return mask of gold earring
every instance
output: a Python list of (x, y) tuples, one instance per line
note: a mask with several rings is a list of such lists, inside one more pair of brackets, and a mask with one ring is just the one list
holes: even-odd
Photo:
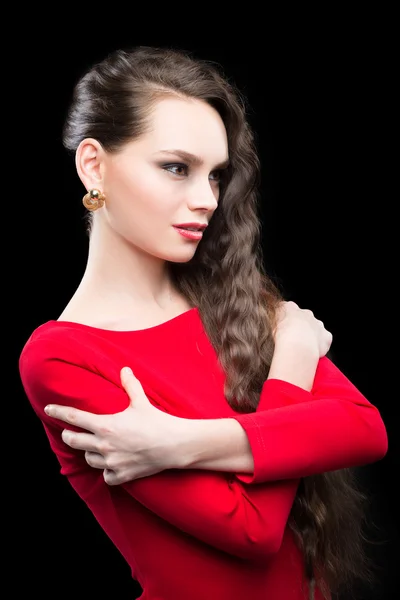
[(96, 189), (91, 189), (83, 198), (83, 203), (87, 210), (94, 211), (103, 206), (105, 201), (105, 195)]

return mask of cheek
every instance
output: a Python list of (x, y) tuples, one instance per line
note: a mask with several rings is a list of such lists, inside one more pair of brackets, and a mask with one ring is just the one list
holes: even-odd
[(115, 165), (113, 169), (108, 169), (107, 174), (106, 183), (108, 192), (114, 204), (129, 204), (134, 200), (146, 194), (149, 187), (148, 178), (139, 171), (124, 165)]
[(213, 184), (212, 187), (215, 199), (218, 201), (220, 197), (221, 192), (220, 187), (218, 184)]
[(136, 170), (123, 168), (125, 169), (114, 169), (109, 175), (110, 193), (113, 200), (114, 210), (110, 209), (114, 215), (127, 220), (150, 217), (156, 219), (158, 215), (167, 215), (179, 204), (180, 198), (179, 190), (183, 189), (166, 174), (160, 170), (152, 168), (143, 168)]

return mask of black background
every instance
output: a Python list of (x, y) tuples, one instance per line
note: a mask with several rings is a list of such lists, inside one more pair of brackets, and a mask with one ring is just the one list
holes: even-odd
[[(128, 34), (106, 21), (96, 28), (77, 19), (62, 31), (63, 14), (47, 29), (36, 12), (36, 27), (26, 27), (10, 50), (13, 57), (17, 46), (25, 52), (24, 62), (13, 62), (13, 83), (7, 86), (7, 99), (16, 115), (10, 147), (15, 143), (10, 166), (12, 172), (16, 250), (11, 311), (17, 311), (10, 338), (14, 387), (11, 397), (21, 423), (12, 471), (17, 481), (8, 495), (13, 505), (10, 578), (15, 589), (27, 586), (42, 598), (55, 597), (52, 581), (59, 582), (60, 596), (132, 598), (140, 594), (125, 563), (61, 475), (42, 428), (28, 404), (20, 385), (16, 363), (25, 340), (36, 326), (59, 315), (78, 284), (85, 268), (87, 244), (81, 199), (84, 192), (72, 162), (61, 146), (61, 126), (74, 82), (85, 68), (114, 48), (142, 44), (179, 47), (222, 64), (227, 75), (238, 85), (249, 101), (249, 119), (256, 132), (262, 163), (262, 196), (263, 246), (267, 268), (279, 278), (288, 296), (303, 307), (311, 308), (333, 334), (332, 352), (337, 365), (380, 410), (389, 433), (389, 452), (381, 462), (360, 468), (360, 477), (371, 498), (371, 522), (375, 544), (370, 549), (379, 573), (375, 588), (360, 591), (355, 600), (388, 600), (395, 597), (399, 556), (398, 510), (395, 492), (399, 469), (399, 443), (395, 430), (398, 398), (397, 323), (396, 281), (398, 274), (394, 231), (398, 186), (391, 188), (396, 144), (394, 99), (396, 74), (391, 14), (302, 15), (272, 20), (257, 31), (257, 18), (247, 25), (239, 17), (221, 39), (222, 19), (210, 11), (197, 41), (188, 33), (156, 34), (147, 19), (147, 32), (142, 31), (144, 20), (136, 20)], [(173, 11), (182, 23), (181, 31), (190, 31), (188, 13), (177, 5)]]

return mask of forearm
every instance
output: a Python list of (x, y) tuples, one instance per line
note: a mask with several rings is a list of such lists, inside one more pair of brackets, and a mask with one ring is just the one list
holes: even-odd
[[(182, 430), (181, 458), (184, 464), (179, 468), (193, 468), (242, 473), (252, 473), (254, 469), (254, 461), (247, 434), (241, 425), (234, 418), (224, 418), (208, 420), (186, 420)], [(280, 379), (298, 386), (308, 391), (311, 390), (319, 357), (314, 347), (307, 346), (291, 343), (287, 343), (283, 340), (276, 345), (268, 379)]]
[[(234, 453), (213, 461), (215, 454), (212, 438), (207, 437), (207, 428), (203, 429), (205, 445), (196, 436), (202, 431), (194, 425), (190, 448), (205, 448), (204, 453), (197, 452), (194, 456), (200, 457), (196, 468), (205, 468), (201, 465), (214, 465), (214, 468), (229, 471), (236, 466), (235, 476), (245, 483), (258, 483), (304, 477), (324, 472), (360, 466), (378, 461), (386, 454), (388, 445), (386, 428), (379, 412), (328, 358), (322, 358), (319, 362), (311, 392), (278, 379), (271, 379), (265, 382), (258, 407), (255, 413), (233, 415), (232, 419), (220, 419), (221, 436), (218, 440), (218, 448), (224, 449), (224, 440), (228, 434), (224, 421), (235, 420), (246, 432), (254, 462), (253, 472), (242, 461), (235, 463)], [(229, 431), (228, 448), (235, 447), (235, 431), (232, 426)], [(211, 424), (208, 435), (213, 431)]]
[(279, 550), (298, 486), (299, 480), (291, 480), (271, 483), (265, 486), (247, 486), (233, 477), (227, 477), (225, 473), (193, 470), (180, 471), (172, 469), (122, 484), (125, 491), (144, 506), (169, 523), (196, 538), (227, 553), (246, 559), (265, 561)]
[(319, 360), (319, 355), (317, 346), (307, 342), (297, 341), (295, 342), (282, 336), (276, 343), (273, 357), (268, 375), (268, 379), (278, 379), (295, 385), (307, 391), (311, 391), (313, 384), (315, 375)]
[(194, 420), (184, 419), (183, 434), (181, 438), (181, 450), (180, 455), (181, 463), (178, 468), (189, 469), (200, 469), (231, 472), (252, 473), (254, 468), (253, 457), (247, 435), (242, 426), (232, 418), (222, 418), (220, 419), (208, 419)]

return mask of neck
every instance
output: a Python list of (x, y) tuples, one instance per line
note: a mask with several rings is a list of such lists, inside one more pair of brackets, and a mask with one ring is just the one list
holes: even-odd
[(99, 299), (115, 300), (120, 306), (124, 303), (158, 307), (162, 309), (168, 307), (176, 297), (177, 293), (171, 282), (167, 262), (162, 259), (149, 255), (135, 247), (120, 236), (116, 236), (113, 231), (102, 228), (101, 234), (95, 226), (91, 233), (87, 264), (80, 286), (82, 290), (94, 292)]

